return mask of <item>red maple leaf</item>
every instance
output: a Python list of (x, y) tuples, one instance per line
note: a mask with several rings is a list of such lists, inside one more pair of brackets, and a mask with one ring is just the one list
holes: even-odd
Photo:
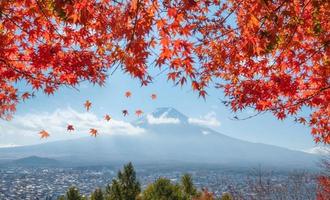
[(85, 107), (87, 111), (89, 111), (92, 104), (88, 99), (84, 104)]
[(107, 113), (104, 117), (104, 118), (106, 121), (110, 121), (111, 119), (111, 118)]
[(70, 123), (67, 127), (67, 131), (69, 131), (70, 132), (75, 130), (73, 125), (70, 125)]
[(132, 95), (133, 94), (129, 91), (126, 91), (125, 93), (125, 97), (130, 98)]
[(140, 110), (136, 110), (135, 114), (139, 117), (143, 114), (143, 111), (139, 109)]
[(47, 131), (43, 130), (39, 132), (40, 137), (43, 139), (44, 138), (48, 138), (50, 135)]
[(98, 133), (97, 129), (91, 128), (90, 131), (91, 136), (92, 136), (96, 137), (98, 134)]
[(151, 97), (152, 101), (153, 100), (157, 99), (157, 95), (156, 94), (152, 94)]

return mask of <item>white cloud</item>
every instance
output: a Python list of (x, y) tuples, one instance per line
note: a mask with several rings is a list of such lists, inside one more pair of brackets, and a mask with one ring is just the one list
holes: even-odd
[(163, 115), (159, 117), (155, 117), (152, 115), (148, 114), (147, 117), (147, 122), (150, 124), (179, 124), (180, 122), (181, 121), (177, 118), (171, 118), (163, 116)]
[[(99, 117), (92, 113), (84, 112), (78, 112), (70, 108), (65, 109), (59, 109), (51, 113), (29, 114), (17, 116), (11, 121), (0, 121), (0, 146), (9, 144), (16, 145), (24, 145), (40, 143), (46, 141), (52, 141), (66, 139), (71, 139), (89, 136), (89, 132), (90, 128), (96, 128), (101, 135), (123, 134), (134, 135), (142, 133), (146, 130), (127, 122), (112, 119), (109, 123), (102, 118), (104, 117)], [(51, 134), (48, 140), (41, 140), (38, 134), (43, 128)], [(69, 134), (66, 129), (68, 124), (72, 124), (76, 130)]]
[(188, 121), (191, 124), (195, 124), (203, 126), (212, 127), (218, 127), (222, 124), (220, 122), (216, 117), (216, 113), (212, 111), (204, 116), (199, 118), (189, 118)]

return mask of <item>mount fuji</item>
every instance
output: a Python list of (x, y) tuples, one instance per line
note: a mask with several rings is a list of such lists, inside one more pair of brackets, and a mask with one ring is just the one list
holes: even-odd
[(36, 156), (52, 158), (67, 164), (101, 164), (132, 161), (136, 163), (182, 163), (213, 164), (221, 166), (238, 166), (242, 167), (259, 165), (286, 168), (299, 168), (308, 169), (315, 168), (319, 157), (311, 154), (270, 145), (249, 142), (237, 139), (217, 132), (209, 128), (190, 123), (189, 118), (174, 108), (160, 108), (155, 111), (140, 118), (140, 119), (131, 123), (145, 130), (142, 134), (134, 135), (127, 134), (101, 135), (95, 138), (90, 137), (71, 140), (60, 141), (28, 146), (24, 146), (4, 148), (0, 148), (0, 159), (17, 159), (32, 156)]

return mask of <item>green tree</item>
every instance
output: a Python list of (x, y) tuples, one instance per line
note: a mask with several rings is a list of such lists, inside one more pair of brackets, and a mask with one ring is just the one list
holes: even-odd
[(137, 180), (136, 175), (136, 173), (133, 166), (131, 162), (124, 166), (124, 168), (123, 172), (119, 171), (118, 174), (118, 178), (121, 188), (123, 194), (124, 200), (135, 200), (141, 191), (140, 184)]
[(124, 167), (123, 171), (119, 171), (116, 179), (113, 180), (111, 185), (109, 185), (106, 189), (106, 199), (109, 200), (136, 200), (141, 191), (140, 183), (138, 181), (136, 177), (136, 173), (133, 166), (131, 162), (124, 166)]
[(192, 178), (190, 174), (184, 174), (181, 178), (181, 186), (184, 197), (189, 200), (193, 198), (194, 197), (198, 196), (198, 193), (196, 187), (194, 186)]
[(172, 184), (170, 180), (165, 178), (160, 178), (154, 183), (149, 185), (143, 193), (142, 198), (142, 200), (184, 200), (183, 195), (180, 188), (180, 185), (176, 184)]
[(102, 189), (98, 188), (91, 194), (91, 200), (104, 200), (104, 197)]
[(221, 200), (232, 200), (233, 199), (230, 193), (224, 193), (221, 198)]
[(107, 186), (106, 189), (106, 200), (121, 200), (123, 199), (122, 195), (121, 188), (117, 180), (115, 178), (113, 181), (112, 179), (112, 184)]
[(65, 197), (62, 199), (69, 200), (83, 200), (83, 198), (80, 193), (78, 188), (77, 188), (73, 186), (71, 187), (70, 187), (66, 193)]
[(63, 195), (60, 196), (60, 198), (59, 196), (57, 200), (65, 200), (65, 196)]

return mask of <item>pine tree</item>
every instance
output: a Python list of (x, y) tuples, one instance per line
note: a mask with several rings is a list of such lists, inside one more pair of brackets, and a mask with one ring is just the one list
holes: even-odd
[(113, 181), (112, 179), (112, 184), (107, 186), (106, 189), (106, 200), (123, 200), (121, 188), (117, 180), (115, 178)]
[(119, 171), (118, 174), (118, 179), (121, 186), (122, 193), (125, 200), (135, 200), (141, 191), (140, 184), (137, 180), (136, 175), (136, 173), (133, 166), (131, 162), (124, 166), (124, 168), (123, 172)]
[(185, 199), (187, 199), (189, 200), (198, 195), (196, 187), (194, 186), (192, 178), (190, 174), (184, 174), (181, 178), (181, 185), (182, 191), (184, 195)]
[(140, 183), (138, 181), (136, 177), (136, 173), (133, 166), (131, 162), (124, 166), (124, 167), (123, 171), (119, 171), (116, 179), (113, 180), (111, 185), (107, 187), (106, 192), (106, 199), (109, 200), (135, 200), (140, 193), (141, 191)]
[(63, 195), (62, 195), (58, 197), (57, 200), (65, 200), (65, 196)]
[(66, 195), (65, 199), (68, 200), (81, 200), (83, 199), (82, 196), (81, 196), (79, 191), (78, 188), (74, 187), (70, 187), (67, 192)]
[(104, 200), (104, 196), (102, 190), (103, 189), (97, 188), (91, 195), (91, 200)]
[(221, 198), (221, 200), (232, 200), (233, 199), (231, 195), (228, 193), (224, 193)]

